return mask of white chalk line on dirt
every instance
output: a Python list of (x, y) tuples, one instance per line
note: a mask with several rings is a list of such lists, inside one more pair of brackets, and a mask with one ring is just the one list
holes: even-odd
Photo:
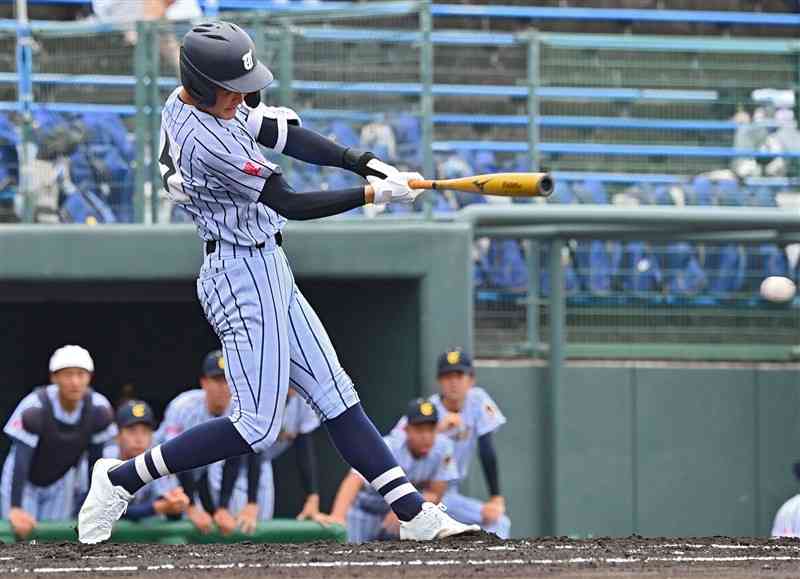
[(343, 568), (425, 566), (453, 566), (462, 565), (479, 566), (528, 565), (560, 565), (599, 564), (615, 565), (641, 563), (720, 563), (743, 562), (775, 562), (800, 561), (800, 557), (796, 557), (788, 556), (737, 556), (715, 557), (711, 556), (683, 557), (605, 558), (581, 557), (561, 559), (456, 559), (361, 561), (346, 561), (342, 560), (280, 563), (239, 563), (178, 565), (168, 564), (141, 566), (130, 565), (120, 566), (76, 567), (42, 567), (30, 569), (13, 568), (0, 570), (4, 572), (47, 574), (105, 572), (128, 572), (178, 570), (217, 570), (255, 568)]

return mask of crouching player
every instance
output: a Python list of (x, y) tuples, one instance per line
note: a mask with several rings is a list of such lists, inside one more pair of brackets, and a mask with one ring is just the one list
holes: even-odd
[[(416, 399), (410, 403), (405, 416), (405, 424), (384, 439), (399, 465), (407, 474), (408, 480), (421, 491), (426, 500), (436, 504), (441, 500), (447, 489), (449, 482), (457, 480), (458, 474), (453, 455), (453, 445), (445, 436), (437, 435), (438, 412), (434, 404), (422, 399)], [(399, 521), (388, 505), (386, 500), (368, 484), (358, 472), (352, 469), (342, 482), (336, 496), (331, 514), (327, 516), (321, 515), (322, 522), (346, 525), (349, 542), (358, 543), (375, 540), (395, 539), (399, 537)]]
[[(127, 460), (145, 452), (152, 446), (154, 430), (156, 426), (155, 418), (152, 410), (146, 402), (139, 400), (125, 402), (117, 411), (116, 420), (118, 430), (117, 444), (108, 444), (104, 450), (104, 457)], [(180, 517), (189, 507), (189, 499), (181, 487), (163, 489), (157, 485), (149, 485), (136, 494), (122, 517), (134, 521), (157, 515), (163, 515), (169, 517)]]

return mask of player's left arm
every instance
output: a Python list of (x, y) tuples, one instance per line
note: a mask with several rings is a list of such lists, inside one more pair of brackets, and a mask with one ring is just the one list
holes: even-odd
[(479, 457), (491, 499), (495, 500), (502, 499), (499, 482), (498, 465), (496, 451), (491, 432), (482, 435), (478, 439), (478, 447)]
[(310, 519), (315, 520), (319, 512), (319, 492), (317, 463), (315, 449), (311, 433), (299, 433), (295, 439), (294, 443), (297, 465), (303, 486), (306, 493), (306, 497), (303, 508), (296, 518), (300, 520)]
[(499, 429), (506, 422), (506, 418), (486, 391), (482, 389), (476, 389), (478, 410), (478, 415), (476, 427), (476, 432), (478, 436), (478, 451), (479, 457), (490, 494), (490, 500), (504, 506), (504, 501), (500, 491), (497, 454), (492, 434)]
[(317, 165), (342, 168), (366, 178), (370, 176), (384, 179), (399, 172), (396, 168), (378, 159), (373, 153), (344, 146), (310, 129), (303, 127), (300, 118), (293, 110), (283, 107), (268, 107), (262, 103), (255, 108), (249, 110), (246, 121), (248, 132), (262, 145), (302, 161)]

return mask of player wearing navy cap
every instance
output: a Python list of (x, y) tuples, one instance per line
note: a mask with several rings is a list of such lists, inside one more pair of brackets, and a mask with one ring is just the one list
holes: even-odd
[[(506, 418), (487, 392), (475, 384), (474, 368), (471, 357), (460, 348), (451, 348), (440, 355), (437, 362), (437, 374), (440, 391), (429, 399), (435, 406), (440, 417), (438, 430), (452, 441), (459, 477), (449, 488), (442, 501), (451, 516), (464, 523), (479, 524), (485, 530), (496, 534), (501, 538), (508, 538), (510, 531), (510, 520), (505, 511), (505, 501), (500, 491), (497, 460), (492, 434), (506, 422)], [(490, 495), (489, 500), (483, 501), (462, 495), (458, 483), (465, 480), (476, 449), (483, 469)], [(393, 432), (400, 430), (405, 424), (405, 417), (398, 422)]]
[[(110, 444), (105, 447), (104, 457), (129, 460), (151, 448), (156, 422), (154, 413), (148, 404), (141, 400), (130, 400), (119, 407), (116, 414), (116, 421), (118, 432), (116, 440), (118, 444)], [(189, 505), (189, 500), (181, 486), (160, 494), (154, 484), (136, 495), (123, 516), (129, 520), (138, 521), (151, 516), (162, 515), (173, 517), (178, 516), (185, 512)]]
[[(160, 164), (164, 188), (172, 200), (190, 215), (202, 240), (205, 256), (197, 282), (198, 296), (207, 318), (222, 344), (227, 380), (233, 392), (232, 415), (208, 420), (123, 464), (105, 459), (94, 468), (91, 489), (78, 517), (79, 540), (87, 544), (105, 541), (135, 492), (155, 479), (272, 446), (281, 432), (288, 388), (293, 387), (314, 408), (343, 458), (370, 482), (401, 520), (401, 539), (432, 540), (478, 529), (453, 520), (439, 505), (428, 503), (408, 479), (361, 406), (354, 383), (342, 367), (320, 319), (297, 286), (282, 244), (282, 231), (287, 219), (306, 220), (336, 215), (370, 203), (413, 203), (419, 192), (410, 188), (408, 180), (422, 177), (415, 173), (403, 173), (368, 152), (347, 148), (303, 126), (298, 114), (290, 109), (263, 105), (260, 94), (273, 80), (271, 71), (257, 58), (255, 44), (243, 29), (229, 22), (197, 23), (184, 37), (180, 53), (181, 85), (168, 97), (162, 110)], [(295, 192), (282, 175), (280, 167), (264, 158), (260, 145), (305, 162), (349, 170), (366, 179), (369, 184), (349, 189)], [(380, 252), (379, 244), (367, 244), (364, 250)]]
[[(437, 434), (438, 412), (435, 406), (429, 401), (419, 398), (410, 402), (404, 417), (405, 426), (384, 439), (398, 462), (415, 486), (421, 490), (427, 500), (437, 503), (441, 500), (450, 482), (457, 480), (458, 475), (453, 454), (453, 445), (445, 436)], [(399, 521), (383, 499), (356, 470), (352, 470), (341, 483), (330, 515), (321, 520), (346, 525), (349, 542), (359, 543), (373, 540), (397, 538), (399, 531)]]
[(435, 404), (441, 416), (439, 430), (453, 441), (460, 482), (466, 479), (469, 467), (477, 450), (484, 473), (490, 497), (488, 501), (483, 501), (460, 494), (458, 483), (452, 484), (443, 500), (451, 515), (461, 522), (480, 524), (485, 530), (495, 533), (501, 538), (508, 538), (510, 533), (510, 520), (505, 512), (505, 501), (500, 490), (497, 459), (492, 434), (506, 422), (505, 417), (486, 390), (475, 385), (475, 373), (471, 357), (460, 348), (454, 348), (440, 354), (436, 371), (441, 392), (431, 397), (431, 402)]

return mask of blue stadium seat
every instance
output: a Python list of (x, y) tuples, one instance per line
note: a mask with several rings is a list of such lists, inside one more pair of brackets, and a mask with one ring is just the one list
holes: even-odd
[(474, 156), (473, 165), (474, 169), (477, 174), (486, 174), (498, 172), (498, 165), (494, 153), (490, 151), (479, 151)]
[(759, 245), (746, 247), (746, 277), (744, 290), (751, 292), (759, 292), (761, 282), (767, 277), (772, 276), (790, 276), (788, 259), (785, 252), (775, 244), (764, 243)]
[(724, 179), (717, 182), (719, 204), (730, 206), (744, 206), (749, 204), (749, 191), (745, 188), (741, 188), (736, 180), (730, 179)]
[(741, 291), (744, 287), (746, 262), (743, 247), (737, 244), (730, 243), (726, 244), (705, 244), (705, 256), (703, 267), (708, 277), (708, 290), (713, 296), (728, 297), (737, 292)]
[(668, 244), (660, 255), (660, 264), (664, 279), (666, 294), (677, 297), (696, 295), (706, 287), (706, 276), (698, 260), (696, 252), (690, 243), (683, 242)]
[(752, 204), (759, 207), (777, 207), (774, 191), (767, 187), (758, 187), (754, 189), (751, 199)]
[(19, 138), (14, 126), (9, 120), (6, 114), (0, 113), (0, 200), (6, 204), (13, 200), (16, 194), (19, 175), (19, 171), (18, 148)]
[(617, 272), (617, 266), (620, 260), (615, 249), (618, 243), (607, 246), (606, 242), (598, 240), (579, 241), (575, 250), (575, 266), (581, 289), (591, 294), (601, 295), (610, 293), (613, 288), (612, 282)]
[(553, 194), (548, 199), (548, 203), (565, 204), (578, 203), (579, 201), (568, 182), (556, 180)]
[(486, 288), (508, 290), (519, 290), (527, 287), (528, 274), (520, 241), (508, 239), (491, 240), (486, 252), (480, 254), (475, 265), (474, 281), (479, 287)]
[(690, 188), (688, 189), (687, 200), (687, 205), (706, 206), (716, 205), (712, 181), (705, 176), (698, 176), (693, 180)]
[(346, 146), (358, 146), (360, 139), (354, 128), (350, 123), (343, 121), (333, 121), (330, 125), (328, 135), (341, 145)]
[(638, 294), (656, 292), (660, 290), (663, 280), (658, 260), (647, 243), (639, 241), (634, 241), (625, 244), (621, 264), (619, 270), (620, 286), (623, 291)]
[(609, 197), (606, 189), (604, 185), (601, 181), (592, 179), (584, 181), (578, 191), (581, 202), (585, 203), (605, 205), (609, 203)]

